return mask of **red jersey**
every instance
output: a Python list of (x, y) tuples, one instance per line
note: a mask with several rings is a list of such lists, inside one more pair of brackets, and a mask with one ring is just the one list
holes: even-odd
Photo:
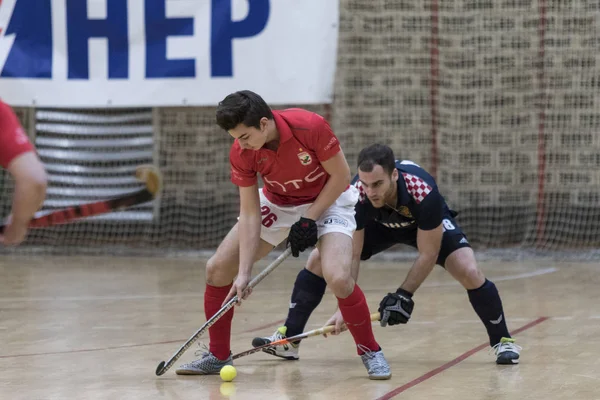
[(325, 119), (319, 115), (302, 109), (273, 110), (275, 124), (280, 136), (280, 142), (277, 151), (262, 148), (258, 150), (242, 149), (236, 139), (230, 151), (231, 175), (231, 181), (238, 186), (245, 187), (251, 186), (257, 183), (257, 172), (261, 175), (264, 182), (263, 192), (266, 198), (274, 204), (282, 206), (295, 206), (314, 202), (317, 197), (329, 179), (329, 175), (320, 164), (329, 159), (341, 150), (339, 142)]
[(0, 164), (2, 167), (7, 168), (11, 161), (18, 156), (26, 152), (33, 151), (34, 149), (23, 129), (17, 117), (11, 107), (0, 100)]

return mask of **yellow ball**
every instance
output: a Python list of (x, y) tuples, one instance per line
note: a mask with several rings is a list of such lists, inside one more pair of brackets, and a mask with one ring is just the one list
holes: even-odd
[(220, 376), (224, 382), (231, 382), (237, 376), (237, 372), (235, 368), (233, 366), (227, 365), (220, 370)]

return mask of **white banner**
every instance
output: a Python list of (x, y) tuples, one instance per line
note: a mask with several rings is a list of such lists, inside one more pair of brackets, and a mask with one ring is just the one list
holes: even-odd
[(0, 98), (14, 106), (67, 107), (175, 106), (181, 105), (214, 106), (228, 94), (237, 90), (250, 89), (260, 94), (271, 104), (295, 103), (300, 104), (332, 102), (338, 31), (338, 0), (1, 0), (0, 8)]

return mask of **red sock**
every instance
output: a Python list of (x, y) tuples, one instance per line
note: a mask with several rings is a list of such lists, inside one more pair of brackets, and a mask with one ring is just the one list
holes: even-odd
[[(345, 322), (357, 345), (359, 344), (368, 348), (372, 351), (379, 351), (380, 347), (376, 341), (373, 334), (370, 314), (364, 294), (356, 283), (354, 289), (351, 295), (344, 299), (338, 298), (339, 307)], [(357, 347), (357, 353), (361, 356), (364, 352)]]
[[(223, 315), (218, 321), (209, 328), (210, 343), (209, 348), (210, 352), (217, 358), (221, 360), (226, 360), (230, 354), (231, 327), (234, 311), (232, 307), (228, 312)], [(204, 306), (206, 319), (208, 320), (220, 310), (224, 301), (232, 286), (232, 284), (222, 287), (216, 287), (207, 284), (204, 297)]]

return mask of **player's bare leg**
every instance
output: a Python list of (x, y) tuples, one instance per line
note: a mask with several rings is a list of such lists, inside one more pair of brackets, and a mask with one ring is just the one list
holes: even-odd
[[(222, 241), (214, 255), (207, 261), (206, 268), (206, 284), (219, 287), (230, 285), (237, 274), (239, 265), (239, 243), (238, 224), (236, 223)], [(265, 241), (261, 240), (255, 261), (259, 261), (272, 251), (273, 246)]]
[(448, 272), (467, 289), (470, 301), (474, 309), (486, 327), (490, 340), (490, 344), (495, 350), (498, 364), (518, 364), (521, 348), (515, 344), (508, 331), (501, 301), (498, 291), (494, 283), (486, 279), (482, 271), (478, 268), (472, 248), (465, 247), (456, 250), (447, 257), (445, 267)]
[[(222, 304), (230, 290), (234, 279), (237, 274), (239, 265), (239, 247), (238, 224), (236, 224), (222, 241), (216, 252), (208, 261), (206, 265), (206, 288), (204, 296), (204, 303), (205, 315), (208, 320), (221, 308)], [(183, 365), (176, 370), (176, 374), (194, 375), (217, 374), (223, 366), (232, 364), (230, 348), (231, 324), (233, 317), (234, 307), (209, 328), (210, 343), (209, 352), (205, 352), (200, 359)], [(261, 239), (255, 262), (266, 256), (274, 247)]]
[(315, 248), (310, 254), (308, 258), (307, 264), (305, 268), (317, 276), (322, 277), (323, 277), (320, 255), (318, 248)]
[(356, 343), (357, 351), (367, 369), (370, 379), (389, 379), (391, 375), (390, 369), (381, 349), (374, 337), (370, 317), (370, 313), (364, 294), (351, 275), (352, 249), (352, 239), (345, 234), (334, 232), (322, 236), (318, 245), (323, 275), (327, 284), (337, 298), (339, 307), (345, 322)]
[(322, 236), (318, 244), (318, 249), (320, 256), (321, 266), (323, 275), (330, 289), (337, 298), (346, 298), (351, 295), (355, 287), (355, 282), (351, 275), (351, 266), (352, 242), (351, 238), (344, 234), (334, 232)]
[(455, 250), (447, 257), (445, 265), (446, 270), (467, 290), (477, 289), (483, 285), (486, 279), (482, 271), (478, 267), (475, 259), (473, 249), (466, 247)]

